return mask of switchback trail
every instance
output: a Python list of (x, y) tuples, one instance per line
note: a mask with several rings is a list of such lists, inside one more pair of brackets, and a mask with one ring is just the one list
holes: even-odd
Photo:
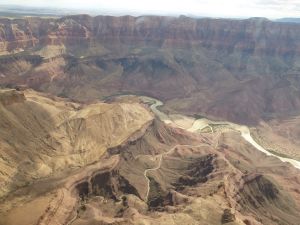
[(206, 146), (205, 144), (195, 145), (181, 145), (179, 144), (173, 147), (169, 150), (168, 151), (158, 155), (157, 155), (153, 157), (159, 158), (158, 164), (157, 166), (153, 168), (147, 169), (144, 172), (144, 177), (146, 178), (147, 182), (147, 190), (145, 198), (145, 203), (146, 201), (147, 203), (150, 190), (150, 180), (147, 174), (148, 174), (149, 171), (153, 171), (157, 170), (161, 168), (162, 161), (164, 156), (175, 150), (176, 148), (181, 147), (195, 147), (193, 148), (199, 147)]

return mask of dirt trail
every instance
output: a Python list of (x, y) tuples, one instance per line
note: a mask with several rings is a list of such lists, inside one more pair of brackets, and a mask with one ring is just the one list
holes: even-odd
[(74, 221), (78, 218), (78, 213), (76, 210), (76, 213), (73, 218), (69, 221), (68, 221), (66, 225), (72, 225)]
[(162, 164), (163, 156), (164, 156), (175, 150), (176, 148), (181, 147), (192, 147), (194, 148), (199, 147), (206, 146), (205, 144), (195, 145), (180, 145), (180, 144), (173, 147), (169, 150), (168, 151), (161, 154), (154, 156), (157, 158), (159, 158), (159, 161), (157, 166), (153, 168), (147, 169), (144, 172), (144, 177), (146, 178), (147, 182), (147, 190), (145, 198), (145, 203), (146, 201), (147, 203), (150, 190), (150, 180), (147, 174), (148, 174), (149, 171), (154, 171), (160, 169)]

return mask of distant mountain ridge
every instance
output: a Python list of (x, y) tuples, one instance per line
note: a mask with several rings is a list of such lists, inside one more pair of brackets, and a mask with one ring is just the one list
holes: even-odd
[(0, 17), (10, 17), (14, 18), (32, 16), (48, 17), (51, 16), (55, 17), (84, 13), (94, 14), (96, 13), (91, 10), (82, 10), (54, 8), (38, 7), (23, 6), (17, 5), (12, 5), (0, 4)]
[(280, 22), (295, 23), (300, 23), (300, 18), (283, 18), (275, 20), (276, 22)]

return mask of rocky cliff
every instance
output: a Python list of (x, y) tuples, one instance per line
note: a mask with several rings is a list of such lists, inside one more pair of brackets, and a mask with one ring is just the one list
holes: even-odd
[(165, 100), (167, 109), (192, 114), (200, 114), (247, 124), (256, 124), (262, 120), (293, 115), (300, 111), (300, 84), (299, 80), (300, 70), (300, 25), (291, 23), (278, 23), (259, 18), (243, 20), (215, 19), (195, 19), (182, 16), (177, 18), (171, 17), (146, 16), (140, 17), (125, 16), (121, 17), (77, 15), (54, 19), (33, 18), (19, 19), (0, 19), (0, 41), (2, 58), (0, 56), (0, 85), (8, 87), (24, 86), (83, 101), (106, 97), (121, 93), (130, 93), (150, 95)]
[(158, 47), (184, 47), (196, 45), (200, 45), (207, 48), (212, 48), (216, 50), (225, 50), (229, 53), (236, 51), (241, 51), (249, 54), (284, 55), (289, 56), (298, 55), (300, 52), (300, 26), (297, 24), (272, 22), (265, 19), (256, 18), (244, 20), (204, 19), (195, 19), (182, 16), (177, 18), (173, 17), (143, 16), (139, 17), (125, 16), (120, 17), (106, 16), (91, 17), (87, 15), (80, 15), (76, 16), (70, 16), (59, 19), (40, 19), (36, 18), (18, 19), (0, 19), (1, 26), (0, 41), (2, 54), (19, 49), (24, 49), (38, 45), (53, 44), (74, 44), (81, 41), (86, 42), (100, 41), (112, 46), (118, 44), (135, 45), (152, 45)]

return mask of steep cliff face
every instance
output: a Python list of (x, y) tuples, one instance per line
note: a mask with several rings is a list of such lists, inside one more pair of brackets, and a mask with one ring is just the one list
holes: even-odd
[(218, 19), (195, 19), (182, 16), (178, 18), (172, 17), (144, 16), (139, 17), (125, 16), (121, 17), (103, 16), (91, 17), (87, 15), (81, 15), (77, 16), (70, 16), (59, 19), (40, 19), (34, 18), (10, 20), (11, 19), (0, 19), (1, 29), (0, 37), (2, 53), (20, 48), (25, 48), (32, 47), (38, 44), (52, 43), (59, 44), (73, 44), (80, 39), (90, 41), (94, 40), (105, 42), (110, 45), (119, 44), (128, 44), (132, 45), (143, 44), (152, 45), (158, 47), (183, 47), (192, 46), (196, 44), (209, 48), (220, 50), (225, 50), (229, 53), (233, 51), (241, 51), (252, 54), (290, 54), (294, 55), (300, 53), (300, 28), (298, 24), (278, 23), (272, 22), (265, 19), (232, 20)]
[(300, 73), (300, 24), (278, 23), (258, 18), (243, 20), (208, 19), (195, 19), (181, 16), (177, 18), (171, 17), (147, 16), (139, 17), (125, 16), (121, 17), (77, 15), (54, 19), (30, 18), (14, 20), (0, 19), (0, 53), (5, 55), (0, 58), (0, 85), (9, 87), (19, 85), (26, 86), (83, 101), (101, 98), (120, 93), (146, 94), (165, 100), (167, 109), (193, 114), (202, 114), (246, 124), (257, 124), (260, 120), (281, 115), (290, 115), (300, 112), (300, 83), (298, 78)]

